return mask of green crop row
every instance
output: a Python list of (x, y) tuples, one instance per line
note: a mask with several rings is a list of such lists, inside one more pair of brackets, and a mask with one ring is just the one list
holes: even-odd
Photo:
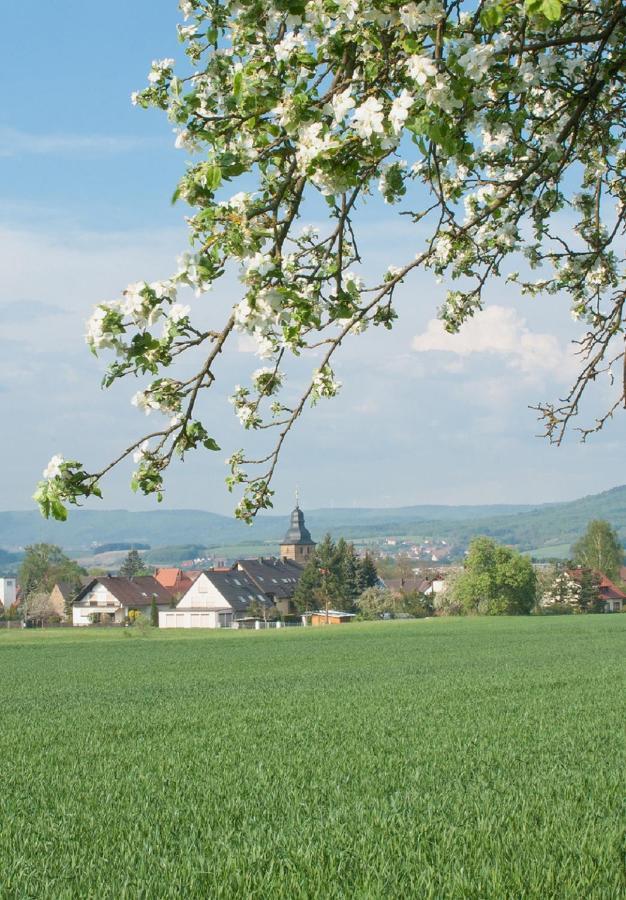
[(622, 896), (622, 831), (625, 615), (390, 622), (256, 633), (91, 631), (0, 632), (0, 898), (238, 897), (253, 898), (610, 898)]

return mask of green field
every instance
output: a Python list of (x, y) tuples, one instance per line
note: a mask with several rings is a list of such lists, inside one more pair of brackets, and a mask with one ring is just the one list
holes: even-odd
[(447, 619), (381, 623), (260, 633), (212, 632), (51, 631), (39, 632), (0, 631), (0, 898), (238, 897), (257, 898), (614, 898), (622, 896), (622, 809), (624, 758), (626, 615), (513, 619)]

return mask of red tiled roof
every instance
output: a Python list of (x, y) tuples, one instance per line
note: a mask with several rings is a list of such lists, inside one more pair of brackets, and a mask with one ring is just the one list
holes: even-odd
[(617, 599), (626, 600), (626, 594), (619, 589), (608, 577), (601, 575), (599, 588), (602, 599)]
[[(626, 594), (619, 589), (608, 577), (599, 572), (594, 571), (593, 573), (598, 580), (598, 591), (600, 599), (605, 600), (611, 600), (618, 599), (626, 601)], [(580, 582), (583, 572), (581, 568), (567, 570), (567, 574), (576, 582)]]
[(161, 585), (174, 593), (181, 593), (187, 590), (191, 586), (193, 579), (185, 572), (178, 568), (168, 568), (166, 567), (157, 569), (154, 576)]

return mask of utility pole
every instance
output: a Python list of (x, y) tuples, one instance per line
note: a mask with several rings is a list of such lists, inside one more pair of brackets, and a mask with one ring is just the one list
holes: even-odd
[(327, 586), (327, 582), (328, 568), (321, 568), (320, 572), (322, 576), (322, 587), (325, 606), (325, 616), (326, 624), (329, 625), (329, 599)]

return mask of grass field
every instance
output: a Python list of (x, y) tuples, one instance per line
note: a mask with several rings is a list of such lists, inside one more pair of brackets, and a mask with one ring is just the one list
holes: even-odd
[(616, 898), (624, 895), (621, 808), (624, 767), (626, 615), (521, 619), (423, 620), (251, 633), (223, 632), (151, 632), (146, 638), (128, 631), (0, 632), (0, 898), (236, 897), (273, 898)]

